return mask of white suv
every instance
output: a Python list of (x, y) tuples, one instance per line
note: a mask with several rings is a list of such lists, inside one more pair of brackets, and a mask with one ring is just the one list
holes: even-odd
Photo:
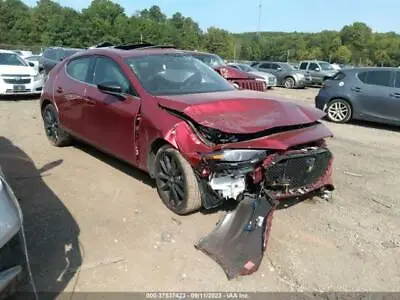
[(33, 64), (26, 61), (13, 51), (4, 50), (0, 50), (0, 95), (27, 94), (41, 94), (43, 83), (43, 78), (33, 66)]

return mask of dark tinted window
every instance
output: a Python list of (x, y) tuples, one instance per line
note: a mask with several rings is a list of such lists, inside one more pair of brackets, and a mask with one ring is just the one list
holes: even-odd
[(318, 64), (316, 63), (310, 63), (309, 68), (307, 69), (312, 70), (317, 70), (315, 69), (319, 68)]
[(269, 63), (262, 63), (259, 65), (259, 69), (260, 68), (270, 69), (271, 68), (271, 64)]
[(132, 90), (131, 85), (129, 81), (124, 74), (116, 62), (109, 58), (103, 57), (98, 57), (96, 60), (96, 64), (94, 72), (94, 84), (98, 85), (99, 84), (112, 84), (119, 85), (122, 89), (123, 93), (132, 94)]
[(73, 78), (80, 81), (87, 82), (89, 68), (91, 60), (91, 58), (89, 57), (85, 57), (81, 58), (75, 59), (68, 63), (67, 68), (67, 73)]
[(382, 86), (386, 86), (388, 87), (392, 86), (391, 83), (391, 71), (375, 70), (377, 71), (368, 71), (359, 73), (358, 76), (359, 79), (366, 84)]
[(345, 74), (341, 72), (338, 72), (338, 73), (334, 75), (332, 79), (335, 80), (343, 80), (345, 76)]
[(400, 72), (396, 72), (395, 85), (396, 88), (400, 88)]
[(274, 63), (274, 64), (271, 65), (271, 69), (278, 70), (280, 67), (281, 69), (280, 65)]
[(308, 69), (307, 68), (308, 63), (306, 62), (302, 62), (299, 67), (299, 69), (304, 70)]

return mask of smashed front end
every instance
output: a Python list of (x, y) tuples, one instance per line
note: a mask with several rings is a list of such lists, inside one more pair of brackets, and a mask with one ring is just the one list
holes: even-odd
[(201, 163), (196, 167), (202, 192), (203, 206), (208, 209), (220, 206), (224, 201), (233, 200), (238, 202), (237, 209), (227, 214), (210, 234), (199, 241), (196, 248), (204, 252), (221, 265), (229, 279), (242, 275), (250, 274), (256, 271), (261, 263), (271, 228), (273, 213), (280, 201), (284, 199), (318, 195), (324, 198), (333, 191), (332, 176), (332, 166), (333, 156), (322, 139), (308, 144), (288, 148), (284, 150), (264, 149), (223, 149), (202, 155)]
[[(179, 124), (168, 137), (169, 141), (176, 146), (191, 164), (197, 176), (204, 209), (211, 209), (221, 206), (226, 200), (237, 201), (237, 207), (226, 215), (209, 235), (201, 239), (195, 246), (220, 264), (229, 279), (242, 275), (251, 274), (258, 269), (268, 242), (273, 213), (282, 199), (294, 199), (318, 195), (325, 198), (333, 191), (332, 174), (333, 156), (325, 144), (325, 139), (333, 135), (318, 119), (321, 113), (304, 109), (298, 114), (290, 114), (291, 119), (279, 119), (262, 131), (252, 131), (247, 128), (255, 128), (262, 122), (266, 122), (262, 115), (247, 122), (248, 127), (244, 128), (243, 123), (246, 119), (236, 114), (242, 124), (235, 123), (229, 119), (212, 118), (208, 115), (201, 124), (186, 114), (169, 109), (168, 111), (186, 121)], [(226, 128), (226, 131), (206, 126), (209, 121)], [(237, 128), (241, 133), (229, 133), (228, 128)], [(299, 115), (304, 119), (297, 123), (293, 118)], [(191, 114), (195, 117), (196, 108), (192, 108)], [(292, 113), (297, 111), (288, 109), (283, 111)], [(273, 107), (269, 112), (273, 116)]]

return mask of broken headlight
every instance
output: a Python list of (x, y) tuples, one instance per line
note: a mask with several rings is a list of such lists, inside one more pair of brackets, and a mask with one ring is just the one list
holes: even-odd
[(267, 152), (266, 150), (246, 149), (232, 149), (228, 150), (223, 150), (206, 154), (204, 157), (205, 159), (210, 160), (224, 162), (245, 162), (254, 163), (259, 161), (265, 158)]

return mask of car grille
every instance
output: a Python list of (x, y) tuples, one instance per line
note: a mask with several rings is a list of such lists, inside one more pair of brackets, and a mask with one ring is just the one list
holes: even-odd
[(266, 86), (265, 85), (264, 81), (254, 80), (236, 80), (233, 82), (236, 82), (242, 90), (243, 89), (260, 91), (265, 91)]
[(302, 188), (306, 188), (314, 183), (325, 174), (329, 166), (332, 155), (330, 151), (326, 149), (318, 149), (318, 150), (305, 153), (288, 154), (278, 157), (271, 166), (265, 170), (265, 183), (268, 188), (283, 190), (281, 189), (289, 190)]
[(8, 84), (29, 84), (31, 81), (31, 79), (29, 78), (3, 78), (4, 82)]

